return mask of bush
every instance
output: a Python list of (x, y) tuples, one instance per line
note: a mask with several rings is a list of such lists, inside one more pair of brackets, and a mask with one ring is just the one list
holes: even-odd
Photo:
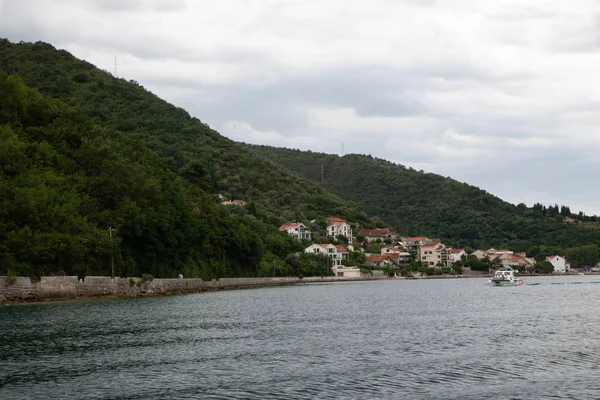
[(17, 274), (15, 271), (9, 270), (7, 273), (6, 285), (9, 286), (13, 285), (16, 282), (17, 278)]

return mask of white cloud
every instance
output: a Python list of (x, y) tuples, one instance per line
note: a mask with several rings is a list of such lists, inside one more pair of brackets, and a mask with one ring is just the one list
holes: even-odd
[(240, 141), (339, 153), (343, 142), (347, 152), (366, 153), (472, 183), (512, 202), (567, 203), (588, 213), (600, 213), (600, 208), (592, 199), (599, 196), (593, 171), (599, 169), (600, 88), (593, 84), (600, 65), (600, 3), (594, 0), (577, 0), (540, 3), (533, 0), (358, 1), (228, 0), (213, 2), (150, 0), (146, 1), (0, 0), (0, 35), (15, 41), (47, 41), (112, 72), (114, 55), (118, 60), (118, 75), (139, 82), (153, 92), (182, 107), (231, 138)]

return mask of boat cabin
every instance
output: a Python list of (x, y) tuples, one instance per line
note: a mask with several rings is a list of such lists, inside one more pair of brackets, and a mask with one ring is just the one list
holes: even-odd
[(511, 267), (507, 267), (496, 271), (494, 276), (494, 280), (513, 280), (514, 278), (514, 271)]

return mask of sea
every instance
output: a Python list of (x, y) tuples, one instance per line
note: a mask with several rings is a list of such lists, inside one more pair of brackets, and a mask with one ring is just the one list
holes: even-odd
[(456, 399), (599, 399), (600, 393), (600, 276), (524, 277), (525, 285), (514, 287), (489, 287), (486, 279), (443, 279), (395, 280), (315, 284), (166, 296), (72, 301), (0, 306), (0, 399)]

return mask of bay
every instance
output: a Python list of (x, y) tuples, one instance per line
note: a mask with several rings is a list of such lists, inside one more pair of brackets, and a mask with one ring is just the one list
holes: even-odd
[(463, 399), (600, 398), (599, 368), (600, 362), (600, 276), (570, 276), (566, 277), (527, 277), (521, 287), (490, 287), (484, 279), (399, 280), (318, 284), (169, 296), (44, 303), (0, 307), (0, 399), (379, 399)]

